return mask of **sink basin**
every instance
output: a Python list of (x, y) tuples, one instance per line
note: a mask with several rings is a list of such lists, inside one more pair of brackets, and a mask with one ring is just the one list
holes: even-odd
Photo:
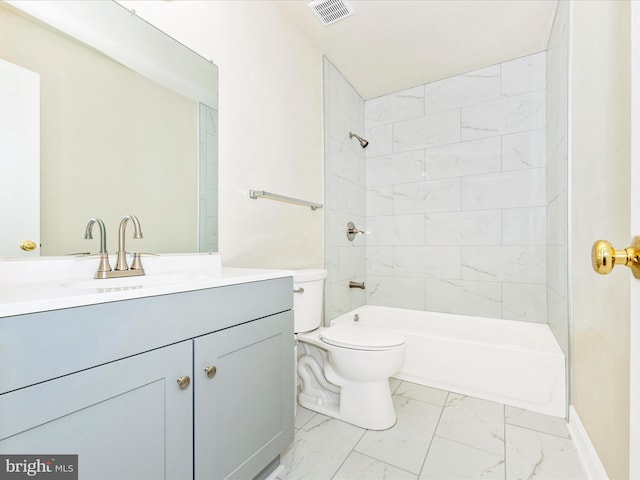
[(88, 279), (68, 281), (61, 285), (72, 288), (87, 290), (110, 291), (142, 288), (160, 286), (194, 281), (208, 277), (208, 275), (200, 273), (164, 273), (139, 276), (103, 279)]

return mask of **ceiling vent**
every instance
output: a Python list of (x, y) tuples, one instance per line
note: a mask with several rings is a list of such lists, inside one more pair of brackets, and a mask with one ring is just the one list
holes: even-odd
[(307, 3), (309, 7), (319, 19), (323, 25), (327, 26), (339, 21), (353, 14), (354, 10), (347, 0), (314, 0)]

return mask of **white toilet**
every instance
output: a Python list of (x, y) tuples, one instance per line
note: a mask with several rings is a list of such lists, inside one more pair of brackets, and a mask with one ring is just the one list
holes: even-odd
[(388, 382), (390, 376), (400, 369), (404, 358), (405, 341), (403, 336), (393, 332), (360, 324), (356, 322), (340, 323), (328, 328), (321, 328), (322, 317), (323, 283), (327, 274), (326, 270), (311, 269), (294, 271), (294, 329), (297, 339), (297, 398), (300, 405), (311, 410), (346, 421), (360, 427), (373, 430), (383, 430), (391, 427), (397, 422)]

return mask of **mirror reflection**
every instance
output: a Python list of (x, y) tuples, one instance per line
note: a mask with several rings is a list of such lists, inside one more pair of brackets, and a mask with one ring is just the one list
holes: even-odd
[[(5, 66), (33, 75), (39, 83), (39, 158), (39, 167), (30, 167), (15, 145), (16, 141), (34, 137), (34, 132), (17, 131), (16, 117), (22, 117), (22, 108), (0, 114), (0, 152), (8, 155), (0, 174), (13, 188), (12, 198), (0, 198), (1, 204), (8, 206), (2, 214), (3, 220), (12, 212), (14, 224), (0, 233), (0, 256), (39, 255), (63, 255), (81, 252), (98, 252), (98, 241), (84, 239), (85, 224), (92, 217), (102, 217), (107, 227), (107, 247), (110, 252), (115, 252), (118, 224), (123, 215), (132, 214), (140, 218), (144, 239), (128, 241), (129, 250), (159, 253), (217, 251), (217, 67), (115, 3), (109, 2), (66, 2), (65, 8), (84, 10), (67, 17), (58, 1), (52, 6), (63, 22), (44, 23), (48, 17), (26, 10), (0, 2), (0, 58)], [(64, 28), (64, 21), (91, 34), (104, 31), (104, 37), (88, 45)], [(41, 246), (28, 254), (19, 249), (19, 243), (30, 239)], [(38, 195), (39, 182), (39, 215), (21, 207)], [(40, 238), (33, 239), (26, 225), (31, 221), (39, 225)], [(6, 95), (21, 97), (29, 94), (15, 94), (16, 85), (1, 83)], [(99, 51), (101, 42), (107, 45), (108, 55)]]

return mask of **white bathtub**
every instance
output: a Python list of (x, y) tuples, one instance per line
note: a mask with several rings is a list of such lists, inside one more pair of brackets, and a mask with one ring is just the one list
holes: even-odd
[(404, 335), (406, 339), (406, 357), (402, 368), (394, 377), (408, 381), (489, 400), (554, 416), (566, 417), (566, 405), (565, 357), (547, 325), (543, 324), (366, 305), (337, 318), (331, 322), (353, 321), (354, 315), (358, 314), (360, 323), (389, 329)]

